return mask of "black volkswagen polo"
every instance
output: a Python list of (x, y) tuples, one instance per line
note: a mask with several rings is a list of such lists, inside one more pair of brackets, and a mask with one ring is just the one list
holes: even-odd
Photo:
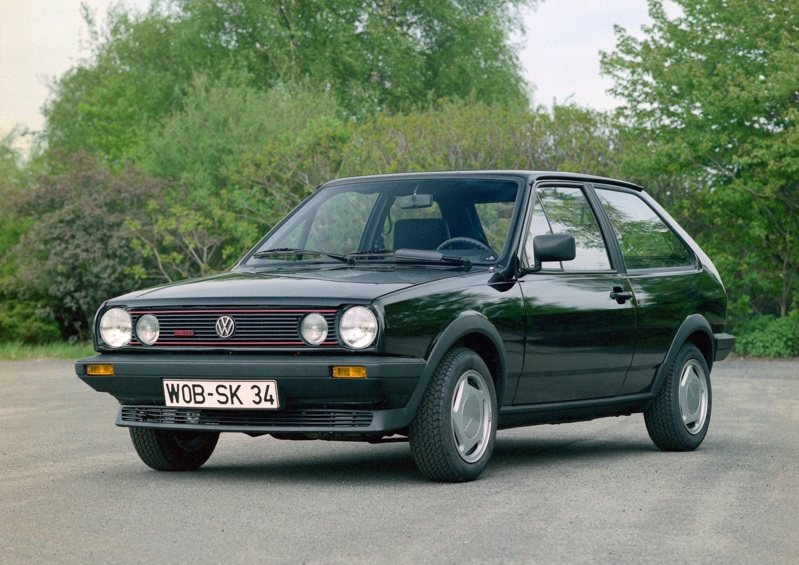
[(617, 180), (551, 172), (494, 171), (389, 175), (340, 179), (324, 184), (274, 228), (230, 272), (123, 295), (101, 305), (93, 328), (97, 355), (76, 362), (77, 375), (94, 389), (112, 394), (121, 404), (116, 424), (127, 427), (140, 459), (157, 470), (193, 470), (207, 462), (222, 431), (280, 438), (377, 441), (407, 437), (414, 460), (425, 477), (443, 482), (477, 479), (491, 458), (497, 429), (643, 413), (650, 438), (661, 450), (682, 451), (697, 449), (707, 433), (711, 412), (711, 368), (731, 351), (735, 339), (726, 332), (726, 295), (715, 265), (683, 229), (638, 186)]

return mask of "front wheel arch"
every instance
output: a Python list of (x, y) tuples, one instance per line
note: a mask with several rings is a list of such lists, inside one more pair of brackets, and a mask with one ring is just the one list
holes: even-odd
[(498, 405), (502, 405), (504, 391), (506, 380), (506, 356), (503, 339), (495, 326), (484, 315), (470, 310), (461, 314), (450, 323), (433, 341), (428, 354), (426, 366), (412, 395), (405, 408), (405, 413), (408, 423), (412, 420), (430, 383), (437, 368), (446, 354), (455, 347), (467, 347), (480, 356), (488, 367), (496, 393)]
[(438, 367), (409, 428), (409, 436), (411, 452), (419, 470), (430, 480), (446, 482), (461, 482), (474, 480), (480, 476), (491, 457), (496, 437), (498, 409), (492, 377), (480, 356), (468, 348), (455, 347), (446, 354)]

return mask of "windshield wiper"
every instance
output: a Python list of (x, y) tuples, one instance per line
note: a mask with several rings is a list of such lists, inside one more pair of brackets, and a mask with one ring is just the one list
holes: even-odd
[(393, 254), (394, 258), (401, 262), (405, 262), (427, 264), (437, 264), (462, 266), (467, 269), (471, 267), (472, 263), (469, 259), (463, 257), (447, 256), (438, 251), (411, 249), (398, 249)]
[(259, 251), (253, 254), (252, 258), (260, 259), (278, 255), (293, 255), (300, 256), (304, 254), (312, 255), (325, 256), (351, 265), (360, 260), (379, 259), (393, 259), (398, 262), (407, 263), (449, 265), (463, 266), (468, 269), (472, 264), (468, 258), (447, 256), (438, 251), (411, 249), (400, 249), (393, 252), (389, 250), (382, 249), (378, 250), (351, 253), (344, 255), (321, 251), (287, 247), (282, 247)]
[(259, 259), (277, 255), (296, 255), (300, 256), (305, 254), (312, 255), (325, 256), (346, 263), (351, 264), (353, 261), (346, 256), (328, 252), (296, 248), (286, 247), (280, 248), (273, 248), (256, 252), (251, 256), (254, 258)]
[(344, 256), (352, 262), (359, 260), (366, 259), (381, 259), (393, 256), (394, 252), (386, 249), (375, 249), (375, 250), (355, 252), (349, 253)]

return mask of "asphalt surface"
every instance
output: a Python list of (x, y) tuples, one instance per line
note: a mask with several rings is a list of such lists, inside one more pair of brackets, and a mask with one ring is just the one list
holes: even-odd
[(69, 362), (0, 362), (0, 563), (303, 563), (799, 563), (799, 362), (732, 360), (717, 364), (713, 372), (714, 401), (711, 428), (703, 445), (695, 453), (660, 453), (649, 441), (641, 415), (556, 426), (543, 426), (500, 432), (495, 456), (480, 481), (453, 485), (428, 483), (416, 472), (407, 444), (291, 442), (224, 434), (214, 455), (202, 470), (192, 473), (158, 473), (139, 462), (125, 429), (114, 427), (117, 405), (112, 397), (97, 393), (78, 381)]

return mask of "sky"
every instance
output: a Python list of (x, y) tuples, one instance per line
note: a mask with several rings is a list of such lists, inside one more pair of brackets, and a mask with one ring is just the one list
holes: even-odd
[[(526, 80), (533, 86), (533, 103), (549, 106), (555, 101), (559, 103), (570, 102), (600, 110), (611, 109), (620, 103), (605, 92), (612, 86), (612, 81), (599, 75), (599, 50), (612, 51), (615, 45), (613, 27), (615, 23), (637, 34), (642, 24), (648, 23), (646, 0), (544, 0), (536, 8), (524, 11), (525, 35), (516, 39), (522, 48), (519, 53)], [(49, 94), (48, 84), (88, 55), (88, 33), (81, 16), (82, 2), (101, 19), (115, 0), (0, 0), (0, 139), (16, 127), (40, 130), (45, 123), (40, 111)], [(149, 0), (124, 0), (125, 5), (142, 9), (149, 5)], [(16, 145), (23, 148), (28, 145), (23, 140)]]

